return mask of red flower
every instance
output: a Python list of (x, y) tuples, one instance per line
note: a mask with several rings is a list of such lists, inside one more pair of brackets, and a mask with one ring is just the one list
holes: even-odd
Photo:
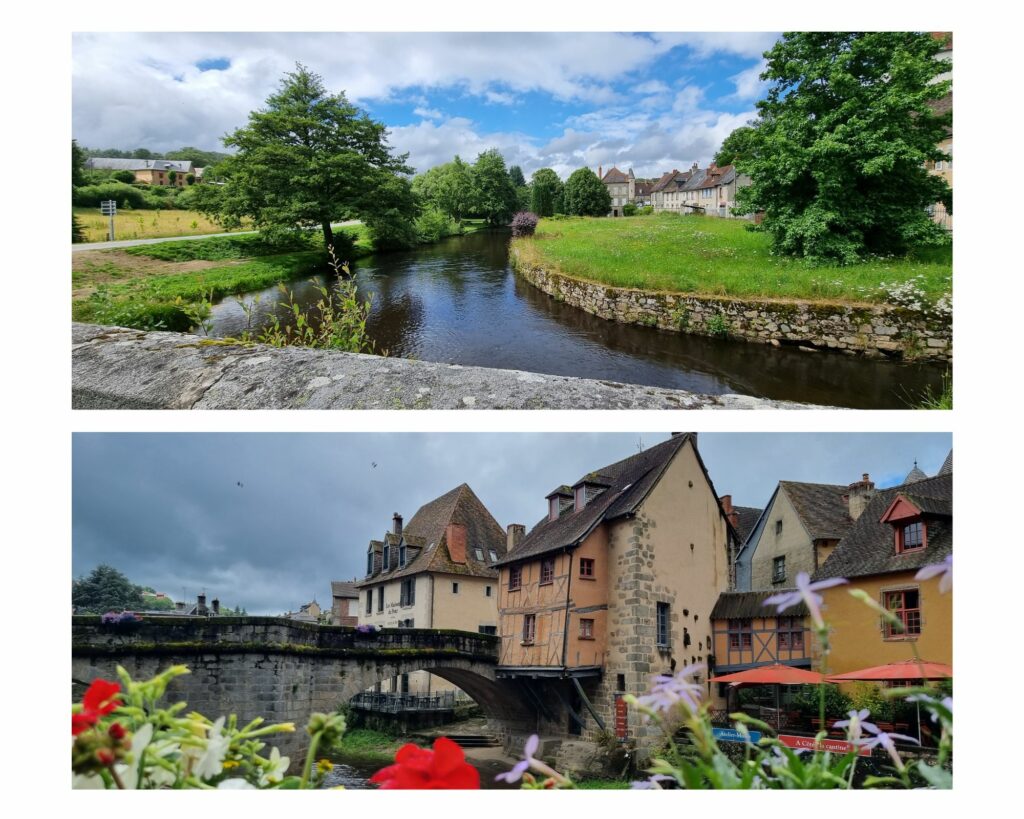
[(120, 740), (124, 738), (126, 734), (125, 728), (119, 722), (115, 722), (110, 725), (108, 732), (109, 736), (116, 740)]
[(445, 737), (440, 737), (434, 742), (433, 750), (424, 749), (412, 744), (406, 744), (396, 752), (395, 764), (382, 769), (373, 775), (369, 781), (380, 785), (381, 789), (480, 789), (479, 772), (466, 761), (462, 749), (453, 741)]
[(72, 713), (72, 735), (76, 736), (94, 725), (96, 720), (94, 716), (82, 712), (77, 713)]
[(82, 711), (72, 714), (72, 735), (77, 735), (95, 725), (100, 717), (110, 713), (120, 705), (120, 684), (99, 679), (94, 681), (84, 695), (82, 702)]

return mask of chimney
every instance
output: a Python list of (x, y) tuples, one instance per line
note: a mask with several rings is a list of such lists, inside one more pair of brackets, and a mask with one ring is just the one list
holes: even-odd
[(220, 612), (220, 603), (219, 599), (215, 598), (212, 601), (212, 612), (214, 616), (219, 616)]
[(525, 526), (521, 524), (509, 524), (507, 528), (506, 548), (508, 553), (516, 548), (525, 535)]
[(207, 614), (206, 597), (205, 593), (200, 593), (197, 598), (197, 614), (202, 616)]
[(691, 171), (696, 172), (699, 168), (699, 164), (695, 161), (692, 166)]
[(396, 535), (401, 535), (403, 530), (403, 517), (397, 512), (393, 514), (393, 533)]
[(848, 488), (849, 492), (848, 497), (848, 511), (850, 516), (853, 520), (857, 520), (875, 494), (875, 485), (870, 479), (868, 473), (863, 473), (861, 481), (850, 484)]
[(179, 601), (175, 603), (175, 611), (184, 611), (185, 609), (185, 602), (183, 601)]
[(599, 179), (603, 179), (603, 166), (599, 165), (598, 175)]
[(449, 555), (453, 562), (459, 564), (466, 564), (466, 545), (467, 538), (465, 525), (452, 523), (446, 527), (445, 534)]
[(721, 496), (719, 500), (726, 518), (728, 519), (733, 528), (738, 528), (739, 522), (739, 515), (733, 506), (731, 494)]

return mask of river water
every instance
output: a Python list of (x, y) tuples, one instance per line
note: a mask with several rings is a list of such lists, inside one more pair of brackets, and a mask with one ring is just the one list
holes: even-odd
[[(686, 335), (607, 321), (557, 301), (513, 274), (508, 257), (508, 231), (485, 231), (407, 252), (384, 254), (360, 260), (355, 272), (361, 298), (373, 295), (367, 330), (379, 351), (406, 358), (626, 382), (713, 394), (735, 393), (767, 398), (855, 408), (908, 408), (928, 390), (940, 392), (945, 365), (909, 364)], [(239, 335), (247, 326), (246, 314), (234, 298), (215, 304), (211, 317), (214, 336)], [(276, 288), (266, 289), (252, 312), (252, 327), (259, 329), (274, 311), (284, 324), (289, 315)], [(299, 279), (289, 284), (298, 303), (310, 308), (321, 296), (311, 283)]]

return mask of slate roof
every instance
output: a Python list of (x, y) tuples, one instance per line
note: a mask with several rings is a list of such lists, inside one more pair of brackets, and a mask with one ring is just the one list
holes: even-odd
[(912, 469), (903, 480), (903, 484), (913, 483), (920, 480), (927, 479), (927, 474), (920, 469), (915, 461), (914, 465)]
[[(773, 589), (769, 590), (738, 592), (724, 592), (720, 594), (713, 608), (710, 616), (712, 620), (743, 619), (768, 616), (776, 616), (778, 612), (774, 606), (764, 606), (764, 600), (771, 596), (791, 589)], [(782, 616), (802, 617), (809, 613), (804, 603), (801, 602), (786, 609)]]
[(842, 538), (853, 524), (844, 496), (849, 494), (848, 486), (785, 481), (780, 481), (779, 486), (784, 489), (801, 521), (812, 540)]
[(358, 593), (354, 581), (331, 581), (332, 597), (351, 598), (358, 598)]
[[(387, 580), (428, 572), (492, 578), (497, 578), (498, 574), (487, 553), (493, 549), (500, 560), (506, 553), (506, 533), (468, 485), (463, 484), (422, 506), (404, 527), (401, 539), (390, 532), (385, 535), (395, 549), (402, 538), (412, 550), (407, 556), (406, 567), (397, 568), (397, 555), (392, 559), (394, 568), (382, 573), (382, 553), (377, 552), (378, 541), (370, 541), (374, 552), (374, 574), (355, 584), (358, 589)], [(454, 563), (448, 551), (444, 532), (450, 523), (460, 524), (466, 527), (466, 563)], [(483, 549), (484, 561), (477, 560), (473, 552), (476, 547)]]
[(953, 450), (951, 449), (937, 474), (939, 476), (952, 474), (953, 468)]
[(709, 188), (727, 184), (735, 178), (735, 171), (732, 165), (719, 167), (715, 166), (706, 169), (703, 179), (694, 186), (697, 188)]
[(738, 514), (738, 520), (736, 528), (741, 544), (745, 542), (764, 510), (759, 508), (735, 506), (733, 508)]
[(194, 169), (192, 161), (180, 160), (148, 159), (93, 157), (86, 160), (84, 167), (88, 169), (107, 170), (127, 170), (131, 171), (144, 170), (171, 170), (188, 173)]
[(651, 189), (652, 192), (660, 191), (666, 189), (670, 184), (675, 183), (679, 186), (691, 178), (692, 171), (682, 171), (674, 170), (665, 173), (654, 183)]
[(628, 183), (629, 178), (626, 173), (623, 172), (616, 167), (612, 167), (604, 176), (602, 180), (605, 184)]
[[(952, 552), (952, 522), (953, 480), (952, 472), (912, 483), (910, 486), (898, 486), (878, 492), (815, 575), (815, 579), (834, 577), (854, 577), (912, 570), (940, 562)], [(924, 512), (926, 527), (926, 549), (896, 555), (893, 526), (880, 522), (883, 515), (895, 498), (900, 494)]]
[[(545, 554), (578, 544), (600, 523), (617, 519), (634, 513), (660, 478), (676, 453), (693, 437), (693, 433), (678, 433), (668, 440), (623, 460), (595, 470), (580, 480), (587, 480), (598, 476), (609, 484), (609, 488), (589, 502), (583, 509), (568, 511), (555, 520), (549, 520), (547, 514), (504, 559), (499, 560), (497, 565), (505, 565)], [(714, 489), (695, 445), (698, 460), (713, 493)]]

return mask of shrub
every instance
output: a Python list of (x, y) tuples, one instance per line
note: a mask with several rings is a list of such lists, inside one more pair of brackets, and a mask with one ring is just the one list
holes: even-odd
[(135, 175), (132, 171), (126, 170), (119, 170), (114, 172), (110, 175), (112, 180), (128, 184), (133, 184), (136, 180)]
[(653, 215), (654, 211), (654, 207), (649, 205), (645, 206), (639, 210), (639, 215), (646, 216)]
[(628, 203), (623, 206), (623, 215), (628, 217), (629, 216), (634, 216), (637, 214), (638, 210), (637, 206), (632, 203)]
[(517, 237), (532, 236), (535, 232), (538, 222), (538, 218), (534, 213), (526, 211), (520, 211), (514, 215), (511, 223), (512, 233), (513, 237)]
[(455, 220), (434, 206), (427, 206), (415, 221), (415, 225), (418, 241), (425, 244), (434, 243), (445, 237), (458, 234), (461, 230)]
[(136, 208), (150, 208), (160, 206), (152, 204), (145, 192), (134, 186), (113, 181), (83, 186), (75, 189), (73, 195), (73, 205), (87, 207), (99, 207), (101, 201), (115, 200), (119, 208), (129, 207)]

